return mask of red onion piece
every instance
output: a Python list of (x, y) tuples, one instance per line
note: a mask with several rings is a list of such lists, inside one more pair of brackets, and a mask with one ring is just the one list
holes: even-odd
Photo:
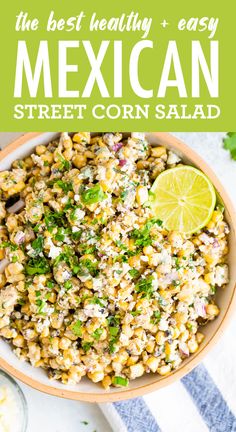
[(119, 161), (119, 166), (123, 167), (127, 162), (127, 160), (126, 159), (122, 159), (120, 160)]
[(15, 243), (19, 245), (20, 244), (22, 244), (25, 240), (25, 236), (24, 232), (20, 231), (18, 231), (15, 236), (14, 239)]
[(201, 317), (205, 318), (206, 316), (206, 308), (205, 304), (200, 300), (202, 299), (196, 299), (194, 303), (194, 307), (197, 314)]
[(112, 146), (112, 151), (116, 152), (122, 148), (123, 144), (124, 143), (120, 142), (115, 144)]
[(21, 199), (19, 200), (11, 206), (6, 210), (10, 213), (15, 213), (24, 208), (25, 204), (24, 200)]
[(189, 350), (187, 344), (183, 342), (179, 342), (179, 349), (182, 355), (186, 356), (187, 358), (189, 355)]
[(5, 258), (1, 260), (0, 263), (0, 273), (3, 273), (5, 269), (9, 263), (9, 260), (6, 258)]
[(214, 239), (213, 244), (213, 248), (219, 248), (220, 245), (218, 239)]

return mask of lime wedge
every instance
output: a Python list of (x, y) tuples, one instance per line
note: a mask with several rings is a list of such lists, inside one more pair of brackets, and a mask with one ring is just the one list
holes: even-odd
[(206, 226), (211, 218), (216, 202), (216, 195), (214, 187), (208, 178), (199, 170), (191, 166), (186, 165), (166, 170), (161, 173), (156, 179), (151, 189), (150, 198), (150, 203), (156, 217), (162, 220), (166, 229), (173, 230), (189, 234), (193, 233)]

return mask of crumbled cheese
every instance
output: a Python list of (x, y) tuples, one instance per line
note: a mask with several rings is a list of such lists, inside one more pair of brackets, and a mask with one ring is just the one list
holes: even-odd
[(102, 288), (103, 284), (103, 282), (102, 278), (98, 278), (100, 277), (96, 278), (93, 278), (93, 288), (94, 290), (98, 290)]
[(132, 132), (131, 135), (132, 138), (142, 140), (142, 141), (145, 140), (145, 133), (143, 132)]
[(81, 230), (76, 226), (72, 226), (72, 232), (77, 232)]
[(97, 304), (89, 304), (85, 306), (84, 310), (84, 314), (88, 317), (106, 317), (108, 314), (109, 313), (104, 311), (106, 310), (99, 305)]
[(165, 331), (168, 330), (168, 323), (165, 319), (161, 319), (159, 323), (159, 330)]
[(65, 196), (61, 198), (61, 202), (62, 204), (66, 204), (68, 202), (68, 198), (69, 197)]
[(41, 158), (41, 157), (34, 154), (32, 154), (31, 157), (36, 165), (37, 165), (42, 168), (44, 167), (44, 162)]
[(67, 270), (63, 270), (62, 273), (62, 277), (64, 281), (65, 281), (71, 278), (71, 272), (70, 272)]
[(61, 247), (59, 247), (55, 246), (50, 238), (48, 240), (48, 244), (50, 245), (49, 256), (48, 254), (49, 258), (50, 258), (54, 259), (58, 257), (62, 251)]
[(74, 213), (74, 219), (75, 221), (79, 221), (83, 219), (85, 215), (85, 211), (81, 210), (82, 209), (77, 208)]
[(221, 286), (227, 283), (228, 281), (228, 267), (227, 265), (224, 265), (220, 266), (216, 266), (214, 278), (215, 282), (216, 285)]
[(167, 160), (167, 164), (171, 165), (180, 162), (181, 159), (173, 152), (171, 151), (169, 151), (169, 154)]
[(148, 262), (149, 258), (147, 256), (143, 255), (141, 255), (140, 258), (140, 260), (144, 262)]

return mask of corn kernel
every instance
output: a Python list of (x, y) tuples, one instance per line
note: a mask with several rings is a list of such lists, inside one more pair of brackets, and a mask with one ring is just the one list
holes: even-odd
[(166, 365), (164, 365), (158, 368), (157, 371), (159, 374), (163, 376), (168, 374), (171, 370), (171, 366), (168, 364)]
[(166, 155), (166, 148), (162, 146), (157, 146), (159, 147), (155, 147), (151, 149), (151, 156), (156, 158), (160, 158), (161, 156)]
[(148, 191), (147, 187), (141, 185), (137, 187), (136, 192), (136, 199), (137, 203), (141, 206), (146, 202), (148, 201)]
[(209, 315), (213, 317), (219, 316), (218, 315), (220, 311), (218, 307), (216, 305), (212, 304), (208, 304), (207, 306), (206, 304), (206, 311), (207, 315)]
[(157, 358), (153, 356), (152, 356), (148, 358), (146, 362), (147, 365), (154, 374), (157, 370), (160, 360)]
[(198, 344), (196, 340), (193, 338), (191, 338), (187, 343), (190, 353), (192, 353), (196, 352), (198, 348)]

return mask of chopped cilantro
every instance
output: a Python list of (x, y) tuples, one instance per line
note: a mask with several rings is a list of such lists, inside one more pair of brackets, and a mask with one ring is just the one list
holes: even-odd
[(129, 273), (132, 278), (136, 278), (140, 275), (139, 271), (133, 268), (129, 270)]
[(117, 247), (118, 247), (122, 250), (127, 251), (128, 249), (126, 245), (119, 240), (118, 239), (115, 243)]
[(79, 245), (79, 248), (81, 252), (83, 255), (92, 254), (96, 251), (96, 247), (95, 245), (91, 245), (91, 246), (86, 244), (83, 244)]
[(121, 386), (126, 387), (128, 386), (129, 380), (126, 378), (119, 376), (115, 376), (113, 379), (113, 384)]
[(161, 313), (158, 309), (157, 311), (154, 311), (152, 316), (151, 321), (153, 324), (157, 324), (160, 320), (161, 318)]
[(109, 350), (110, 354), (114, 353), (116, 349), (117, 338), (112, 337), (109, 342)]
[(47, 211), (45, 214), (44, 219), (47, 229), (51, 232), (53, 228), (64, 226), (65, 227), (67, 223), (64, 217), (64, 213), (62, 212), (53, 212)]
[(109, 345), (109, 351), (110, 353), (114, 353), (115, 351), (115, 346), (118, 340), (119, 336), (120, 326), (119, 328), (120, 323), (120, 319), (119, 316), (115, 315), (116, 316), (111, 316), (107, 318), (107, 320), (109, 327), (108, 326), (110, 336)]
[(174, 257), (176, 270), (179, 270), (181, 267), (179, 263), (179, 258), (178, 257)]
[(153, 240), (150, 235), (150, 231), (152, 227), (156, 224), (159, 226), (163, 225), (162, 224), (162, 221), (158, 219), (150, 219), (145, 225), (142, 229), (134, 229), (131, 233), (130, 237), (134, 239), (135, 241), (135, 245), (144, 247), (152, 244), (152, 240)]
[(62, 171), (64, 170), (69, 171), (70, 169), (70, 162), (63, 157), (60, 153), (57, 153), (56, 155), (61, 163), (60, 170)]
[(92, 337), (98, 341), (100, 338), (103, 332), (103, 329), (99, 328), (95, 330), (92, 336), (94, 336)]
[[(89, 259), (84, 259), (80, 261), (79, 265), (82, 272), (83, 272), (83, 268), (86, 268), (90, 274), (94, 277), (96, 277), (97, 276), (99, 272), (97, 268), (98, 264), (97, 262), (92, 261)], [(80, 273), (80, 270), (79, 271)]]
[(79, 320), (78, 319), (74, 325), (73, 325), (71, 329), (75, 336), (81, 337), (82, 333), (81, 328), (82, 322)]
[(55, 236), (55, 239), (58, 241), (63, 242), (65, 240), (65, 236), (70, 235), (71, 231), (70, 232), (70, 228), (59, 227), (57, 230), (57, 232)]
[(88, 189), (81, 192), (81, 198), (83, 203), (88, 205), (102, 201), (107, 198), (107, 196), (103, 191), (100, 185), (98, 184), (97, 184), (93, 187)]
[(79, 207), (75, 207), (77, 206), (73, 207), (70, 213), (70, 217), (69, 215), (71, 221), (76, 221), (77, 219), (76, 212)]
[(223, 140), (224, 144), (224, 148), (230, 151), (230, 152), (232, 159), (236, 160), (236, 132), (228, 132), (227, 134), (227, 138), (226, 138)]
[(36, 226), (31, 226), (31, 228), (32, 228), (34, 232), (38, 232), (39, 231), (39, 227), (41, 226), (38, 225), (34, 225)]
[(36, 254), (40, 254), (38, 253), (42, 252), (43, 248), (44, 240), (43, 236), (39, 235), (32, 243), (32, 245), (31, 245), (33, 249), (34, 249)]
[(19, 300), (18, 298), (18, 304), (22, 306), (25, 304), (25, 303), (24, 299), (20, 298)]
[(72, 288), (72, 282), (67, 280), (64, 284), (65, 289), (68, 290)]
[(95, 296), (91, 298), (89, 302), (91, 304), (97, 304), (101, 306), (102, 307), (104, 307), (104, 303), (103, 303), (102, 299), (101, 299), (96, 296)]
[(49, 273), (50, 271), (50, 267), (48, 262), (46, 258), (44, 257), (38, 257), (34, 258), (31, 258), (28, 262), (25, 267), (25, 270), (26, 274), (30, 275), (41, 274)]
[(119, 327), (109, 327), (109, 331), (111, 336), (117, 336), (117, 335), (119, 332)]
[(210, 287), (210, 291), (213, 296), (216, 292), (216, 288), (215, 285), (211, 285)]
[(126, 201), (124, 200), (127, 198), (129, 191), (127, 190), (123, 190), (120, 195), (122, 201)]
[(82, 344), (82, 347), (86, 354), (89, 350), (90, 350), (93, 344), (92, 342), (86, 342)]
[(137, 283), (135, 287), (135, 288), (138, 293), (142, 293), (142, 298), (146, 297), (149, 298), (152, 296), (153, 292), (153, 278), (154, 277), (150, 276), (146, 278), (141, 278)]
[(72, 240), (77, 241), (75, 240), (79, 240), (82, 234), (82, 230), (77, 230), (79, 231), (75, 231), (73, 232), (72, 230), (71, 236)]
[(5, 241), (0, 244), (0, 248), (4, 248), (9, 247), (11, 251), (14, 251), (18, 249), (18, 246), (8, 241)]
[(136, 316), (140, 315), (142, 312), (142, 310), (134, 310), (136, 311), (131, 311), (130, 314), (135, 317)]
[(37, 298), (36, 302), (35, 302), (38, 307), (38, 311), (37, 312), (38, 314), (42, 314), (43, 312), (44, 307), (46, 303), (45, 302), (44, 300), (38, 299)]
[(193, 328), (193, 327), (191, 323), (189, 321), (188, 323), (187, 321), (186, 326), (191, 332)]
[(71, 182), (66, 182), (62, 180), (58, 179), (60, 180), (58, 180), (54, 183), (64, 191), (62, 192), (68, 193), (69, 191), (73, 191), (73, 187)]
[(12, 255), (12, 262), (15, 263), (17, 262), (18, 258), (18, 257), (14, 255), (13, 257)]
[(116, 273), (119, 275), (123, 273), (123, 271), (121, 270), (115, 270), (115, 274)]
[(47, 287), (51, 289), (54, 287), (55, 283), (52, 281), (48, 280), (46, 284)]
[(78, 257), (74, 254), (72, 249), (67, 246), (64, 246), (63, 251), (63, 252), (56, 257), (54, 261), (54, 266), (57, 266), (59, 263), (65, 261), (63, 262), (67, 263), (75, 274), (78, 273), (79, 269), (78, 261)]

